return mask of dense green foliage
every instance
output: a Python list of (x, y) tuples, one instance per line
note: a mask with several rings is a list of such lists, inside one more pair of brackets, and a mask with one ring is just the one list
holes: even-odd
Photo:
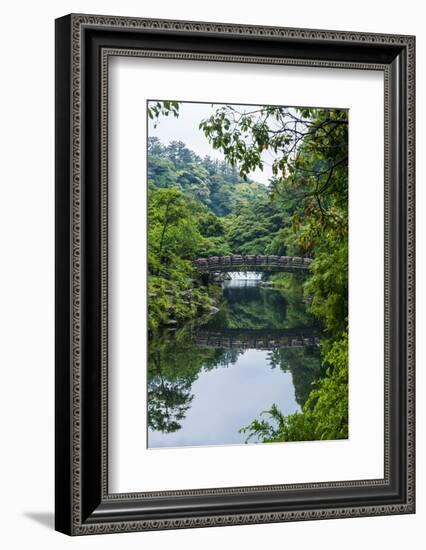
[[(242, 317), (255, 329), (261, 322), (273, 327), (284, 321), (289, 326), (298, 326), (298, 307), (292, 308), (293, 319), (287, 318), (285, 309), (290, 302), (307, 304), (311, 315), (324, 327), (326, 336), (322, 341), (322, 368), (304, 355), (295, 353), (291, 363), (299, 366), (299, 376), (293, 372), (297, 400), (303, 408), (301, 413), (284, 417), (275, 405), (243, 430), (249, 438), (256, 436), (265, 442), (346, 438), (348, 434), (348, 336), (348, 122), (346, 109), (294, 109), (270, 106), (247, 109), (226, 105), (217, 108), (210, 118), (200, 122), (200, 128), (213, 147), (223, 153), (225, 161), (199, 157), (179, 140), (166, 144), (151, 136), (148, 143), (149, 236), (148, 256), (150, 305), (149, 324), (151, 331), (166, 325), (179, 325), (209, 310), (213, 304), (220, 306), (220, 288), (211, 279), (196, 274), (191, 265), (195, 257), (230, 254), (270, 254), (309, 256), (313, 258), (311, 274), (305, 278), (285, 273), (271, 276), (277, 293), (273, 301), (284, 295), (281, 314), (268, 306), (264, 311), (254, 310), (249, 295), (245, 301), (218, 313), (231, 326), (238, 326)], [(173, 406), (178, 412), (161, 428), (162, 404), (169, 391), (155, 374), (158, 409), (152, 416), (158, 429), (176, 430), (188, 406), (189, 386), (182, 386), (177, 370), (170, 366), (170, 375), (164, 378), (178, 384), (179, 392), (170, 394)], [(272, 176), (268, 187), (248, 178), (254, 170), (264, 168), (265, 151), (273, 155)], [(179, 104), (172, 102), (158, 102), (150, 105), (149, 116), (154, 119), (164, 116), (179, 116)], [(275, 361), (282, 367), (288, 350), (274, 351)], [(187, 379), (194, 381), (195, 371)], [(206, 351), (199, 350), (204, 360)]]
[(258, 196), (267, 197), (267, 192), (264, 186), (249, 179), (240, 176), (238, 170), (225, 161), (219, 161), (208, 156), (202, 159), (192, 151), (181, 141), (172, 141), (166, 146), (156, 137), (149, 137), (148, 142), (148, 186), (158, 188), (168, 188), (173, 187), (196, 199), (209, 208), (212, 213), (218, 216), (223, 216), (238, 211), (243, 207), (257, 200)]
[(149, 306), (149, 328), (152, 330), (163, 324), (178, 323), (208, 309), (212, 303), (208, 285), (203, 285), (193, 277), (192, 259), (206, 250), (217, 252), (222, 230), (219, 225), (213, 230), (212, 226), (205, 226), (205, 220), (209, 213), (198, 203), (191, 198), (184, 197), (180, 191), (172, 189), (150, 189), (148, 211), (149, 220), (148, 237), (148, 263), (149, 275), (148, 280)]
[(148, 245), (149, 291), (151, 298), (149, 312), (149, 326), (151, 330), (175, 321), (179, 324), (185, 320), (192, 319), (197, 312), (208, 310), (215, 301), (215, 288), (199, 278), (192, 268), (192, 260), (198, 256), (224, 255), (237, 251), (243, 253), (263, 253), (271, 235), (278, 231), (282, 224), (282, 216), (270, 202), (266, 186), (241, 177), (236, 169), (223, 161), (213, 160), (209, 157), (201, 159), (181, 142), (175, 141), (165, 146), (157, 138), (151, 137), (148, 144), (148, 204), (149, 226)]

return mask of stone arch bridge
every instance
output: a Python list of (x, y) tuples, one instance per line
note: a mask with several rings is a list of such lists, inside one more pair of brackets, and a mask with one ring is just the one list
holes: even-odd
[(232, 272), (308, 272), (313, 260), (310, 258), (287, 256), (265, 255), (234, 255), (230, 256), (216, 256), (205, 258), (199, 258), (193, 261), (195, 267), (201, 272), (209, 273)]

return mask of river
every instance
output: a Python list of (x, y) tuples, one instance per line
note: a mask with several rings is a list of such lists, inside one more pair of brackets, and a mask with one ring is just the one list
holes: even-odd
[(291, 292), (270, 287), (259, 274), (247, 274), (233, 273), (230, 280), (222, 282), (222, 298), (218, 311), (202, 324), (166, 331), (150, 338), (148, 368), (148, 448), (243, 444), (247, 436), (239, 431), (275, 403), (284, 415), (300, 411), (320, 370), (319, 330), (308, 313), (300, 292)]

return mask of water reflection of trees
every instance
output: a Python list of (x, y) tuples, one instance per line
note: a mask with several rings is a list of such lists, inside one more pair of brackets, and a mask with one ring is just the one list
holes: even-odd
[(224, 286), (223, 293), (223, 299), (218, 313), (205, 325), (212, 329), (225, 327), (230, 328), (258, 329), (263, 328), (287, 328), (304, 325), (308, 326), (314, 323), (313, 317), (307, 313), (305, 304), (297, 297), (291, 295), (291, 293), (254, 284)]
[[(191, 330), (183, 329), (174, 333), (169, 332), (161, 336), (158, 335), (150, 340), (148, 359), (148, 426), (151, 430), (166, 433), (175, 432), (179, 430), (193, 399), (192, 388), (200, 373), (217, 368), (225, 368), (236, 364), (238, 358), (247, 350), (235, 348), (213, 348), (196, 344), (194, 340), (194, 334)], [(296, 400), (302, 408), (318, 375), (321, 363), (319, 349), (315, 347), (298, 348), (276, 349), (268, 351), (267, 360), (270, 368), (279, 368), (284, 372), (290, 372), (292, 376)]]
[(310, 347), (296, 348), (278, 349), (272, 350), (269, 354), (269, 360), (272, 368), (279, 368), (284, 372), (291, 372), (293, 384), (295, 391), (295, 397), (298, 404), (303, 407), (308, 397), (313, 385), (320, 375), (321, 363), (320, 352), (318, 348)]
[(193, 384), (202, 370), (206, 371), (218, 367), (226, 367), (235, 363), (239, 355), (238, 349), (214, 349), (193, 344), (191, 332), (187, 330), (182, 330), (174, 335), (170, 333), (150, 339), (148, 358), (148, 392), (147, 396), (148, 410), (148, 425), (151, 430), (169, 433), (178, 431), (181, 427), (181, 423), (191, 405), (193, 398), (191, 391)]

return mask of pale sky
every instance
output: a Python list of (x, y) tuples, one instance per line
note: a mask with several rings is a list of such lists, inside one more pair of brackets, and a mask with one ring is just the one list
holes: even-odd
[[(199, 123), (213, 114), (219, 106), (218, 104), (202, 103), (180, 103), (179, 113), (179, 117), (169, 116), (161, 116), (157, 121), (157, 127), (154, 129), (154, 121), (149, 119), (148, 131), (150, 138), (154, 136), (159, 138), (163, 144), (167, 145), (172, 141), (182, 141), (201, 158), (208, 155), (212, 158), (223, 160), (224, 156), (219, 150), (213, 149), (202, 131), (198, 129)], [(274, 158), (270, 152), (263, 153), (264, 167), (263, 171), (257, 169), (256, 171), (249, 174), (250, 179), (266, 184), (272, 175), (272, 163)], [(242, 110), (242, 109), (253, 110), (253, 106), (246, 107), (239, 105), (237, 109)]]

